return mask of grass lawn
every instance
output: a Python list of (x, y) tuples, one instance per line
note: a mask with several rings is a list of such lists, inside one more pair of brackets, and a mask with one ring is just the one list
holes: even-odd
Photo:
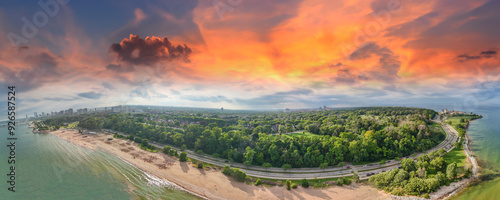
[(451, 116), (447, 118), (447, 121), (451, 121), (452, 122), (452, 126), (456, 129), (458, 128), (457, 125), (460, 124), (460, 119), (464, 118), (463, 119), (465, 120), (473, 118), (473, 116)]
[[(457, 163), (457, 168), (462, 169), (465, 165), (466, 161), (466, 157), (465, 153), (462, 148), (455, 148), (452, 150), (444, 156), (443, 157), (447, 163), (448, 164), (455, 162)], [(428, 173), (429, 175), (433, 175), (437, 174), (437, 170), (432, 167), (429, 167)], [(458, 171), (461, 172), (461, 170)]]
[(459, 168), (463, 168), (465, 165), (466, 160), (466, 156), (463, 150), (463, 148), (455, 148), (452, 150), (443, 157), (449, 165), (450, 164), (456, 161), (458, 169)]

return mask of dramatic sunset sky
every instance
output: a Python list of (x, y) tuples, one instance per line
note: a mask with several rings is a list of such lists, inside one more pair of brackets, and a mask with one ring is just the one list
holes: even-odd
[(42, 5), (34, 1), (0, 1), (0, 81), (3, 87), (14, 84), (17, 88), (18, 108), (20, 113), (47, 112), (70, 108), (76, 109), (118, 105), (156, 105), (223, 108), (228, 109), (273, 109), (296, 108), (390, 105), (444, 105), (455, 108), (497, 104), (500, 92), (500, 1), (474, 0), (400, 0), (378, 1), (335, 0), (331, 1), (305, 0), (267, 0), (147, 1), (71, 1), (41, 0)]

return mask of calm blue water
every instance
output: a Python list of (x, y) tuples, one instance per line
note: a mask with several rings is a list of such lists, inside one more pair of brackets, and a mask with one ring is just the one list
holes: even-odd
[[(498, 174), (500, 171), (500, 108), (496, 107), (490, 107), (486, 108), (480, 108), (472, 112), (482, 115), (483, 119), (476, 120), (471, 123), (467, 131), (472, 143), (471, 147), (473, 151), (481, 161), (483, 168), (483, 173), (491, 173)], [(498, 178), (492, 181), (488, 181), (469, 188), (452, 199), (463, 200), (469, 199), (488, 200), (496, 200), (500, 199), (500, 179)]]
[(1, 143), (0, 152), (0, 199), (199, 199), (196, 197), (179, 189), (169, 182), (145, 173), (133, 166), (103, 151), (94, 151), (79, 147), (49, 134), (34, 134), (30, 132), (27, 125), (15, 127), (18, 138), (17, 144), (16, 165), (17, 181), (15, 193), (8, 191), (7, 175), (10, 166), (7, 161), (9, 151), (7, 147), (7, 127), (0, 127), (0, 139)]

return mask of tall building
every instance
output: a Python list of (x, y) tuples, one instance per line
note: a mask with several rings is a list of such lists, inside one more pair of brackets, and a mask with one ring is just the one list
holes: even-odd
[(38, 117), (38, 113), (36, 112), (34, 112), (34, 116), (36, 120)]
[(223, 107), (221, 107), (221, 111), (223, 111)]

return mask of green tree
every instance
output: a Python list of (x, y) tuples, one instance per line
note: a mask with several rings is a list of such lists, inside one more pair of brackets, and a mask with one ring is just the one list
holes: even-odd
[(398, 170), (398, 172), (394, 177), (393, 183), (397, 186), (403, 186), (404, 181), (409, 179), (409, 173), (407, 171), (403, 170)]
[(182, 163), (183, 162), (187, 161), (187, 153), (183, 151), (180, 153), (179, 159)]
[(290, 164), (285, 164), (283, 166), (282, 164), (282, 168), (285, 170), (288, 170), (292, 168)]
[(245, 160), (244, 164), (247, 166), (248, 166), (252, 165), (255, 153), (256, 153), (252, 148), (248, 147), (247, 146), (246, 151), (244, 154)]
[(446, 160), (442, 157), (439, 157), (435, 158), (435, 159), (431, 161), (430, 165), (436, 169), (438, 171), (442, 171), (442, 173), (445, 169), (447, 165)]
[(408, 159), (403, 159), (401, 162), (401, 166), (404, 170), (409, 172), (410, 171), (414, 171), (416, 168), (415, 163), (413, 159), (407, 158)]
[(321, 163), (319, 167), (322, 169), (324, 169), (328, 167), (328, 163)]
[(289, 190), (291, 189), (291, 184), (293, 183), (289, 180), (286, 180), (286, 189)]
[(446, 172), (446, 176), (449, 180), (453, 180), (457, 175), (457, 164), (454, 162), (450, 164), (447, 167)]
[(273, 166), (271, 164), (266, 162), (267, 163), (263, 163), (262, 166), (263, 168), (268, 169)]
[(163, 154), (164, 153), (168, 155), (170, 154), (171, 147), (169, 146), (164, 146), (163, 150)]
[(428, 155), (424, 154), (424, 155), (419, 156), (417, 159), (418, 162), (423, 162), (421, 163), (426, 162), (430, 162), (430, 157), (429, 159)]
[(359, 182), (359, 178), (360, 178), (358, 174), (355, 172), (353, 172), (353, 179), (357, 184)]
[(435, 176), (435, 178), (439, 181), (440, 185), (445, 185), (445, 184), (447, 181), (446, 175), (440, 171), (439, 170)]

